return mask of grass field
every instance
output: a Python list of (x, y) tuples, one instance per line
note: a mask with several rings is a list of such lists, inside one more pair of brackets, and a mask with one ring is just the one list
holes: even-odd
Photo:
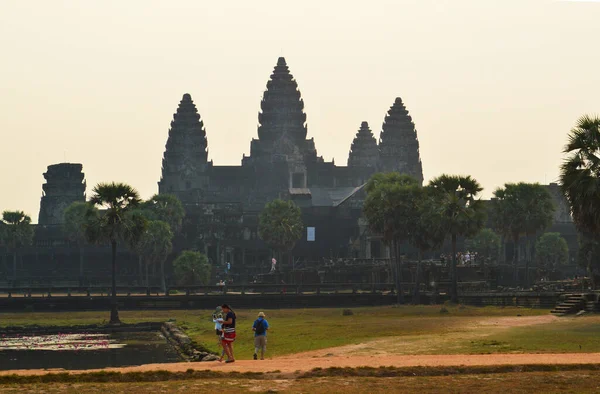
[[(277, 356), (346, 345), (363, 344), (356, 352), (372, 354), (381, 351), (396, 354), (464, 354), (530, 352), (600, 352), (600, 317), (594, 315), (575, 318), (561, 318), (546, 324), (521, 327), (499, 327), (481, 324), (482, 321), (492, 321), (497, 317), (516, 317), (547, 316), (549, 311), (536, 309), (487, 307), (483, 308), (450, 306), (447, 313), (440, 313), (440, 306), (403, 306), (394, 307), (354, 308), (352, 316), (342, 316), (342, 309), (306, 309), (264, 310), (271, 327), (268, 337), (268, 357)], [(123, 311), (120, 316), (125, 323), (175, 320), (195, 342), (205, 345), (214, 352), (218, 350), (210, 311), (154, 311)], [(0, 326), (15, 326), (48, 325), (62, 326), (106, 323), (108, 312), (65, 312), (61, 313), (0, 313)], [(238, 310), (236, 352), (238, 359), (249, 359), (253, 352), (251, 325), (259, 310)], [(385, 341), (384, 346), (373, 341), (387, 337), (398, 337), (393, 341)]]
[[(342, 309), (304, 309), (264, 310), (271, 327), (268, 336), (268, 351), (270, 356), (284, 355), (356, 343), (389, 336), (402, 336), (408, 338), (424, 338), (429, 335), (456, 334), (462, 332), (466, 334), (472, 330), (472, 325), (482, 317), (523, 315), (527, 316), (546, 315), (549, 311), (536, 309), (487, 307), (483, 308), (450, 306), (447, 313), (440, 313), (440, 306), (403, 306), (396, 307), (354, 308), (352, 316), (342, 316)], [(195, 342), (205, 345), (213, 351), (218, 351), (214, 331), (214, 325), (211, 320), (212, 311), (193, 310), (161, 311), (120, 311), (122, 321), (129, 323), (175, 320)], [(49, 325), (62, 326), (106, 323), (108, 312), (77, 312), (43, 313), (8, 313), (0, 314), (0, 326), (16, 326)], [(250, 358), (253, 352), (251, 325), (259, 310), (237, 310), (237, 329), (236, 352), (239, 358)]]
[(469, 374), (448, 376), (371, 378), (367, 377), (336, 377), (301, 379), (282, 379), (260, 380), (237, 378), (205, 379), (135, 383), (62, 383), (40, 384), (13, 384), (2, 386), (2, 393), (40, 392), (49, 393), (97, 393), (132, 394), (153, 392), (168, 393), (176, 393), (183, 392), (194, 393), (222, 391), (240, 393), (323, 393), (342, 392), (346, 394), (365, 393), (393, 393), (397, 392), (408, 393), (471, 393), (475, 392), (492, 393), (595, 393), (600, 390), (600, 374), (592, 371), (569, 371), (565, 372), (537, 372), (494, 374)]

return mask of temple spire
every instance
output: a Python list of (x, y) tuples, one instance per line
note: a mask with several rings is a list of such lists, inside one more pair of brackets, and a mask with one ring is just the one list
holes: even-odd
[(395, 171), (413, 176), (422, 183), (423, 180), (422, 166), (419, 151), (419, 143), (415, 126), (409, 113), (405, 107), (400, 97), (398, 97), (388, 112), (383, 123), (379, 146), (381, 169), (388, 172)]
[(198, 189), (205, 186), (205, 178), (204, 174), (207, 164), (207, 158), (208, 154), (206, 132), (202, 121), (190, 94), (184, 94), (172, 121), (162, 163), (162, 177), (159, 183), (159, 193), (173, 193), (178, 195), (188, 190)]
[(376, 140), (366, 121), (363, 121), (351, 145), (348, 161), (348, 167), (377, 167), (379, 157), (379, 153)]
[(279, 57), (273, 72), (269, 80), (261, 102), (261, 111), (259, 114), (259, 120), (258, 135), (260, 140), (274, 141), (285, 135), (295, 141), (304, 141), (307, 135), (306, 118), (304, 111), (304, 104), (297, 83), (290, 72), (284, 57)]

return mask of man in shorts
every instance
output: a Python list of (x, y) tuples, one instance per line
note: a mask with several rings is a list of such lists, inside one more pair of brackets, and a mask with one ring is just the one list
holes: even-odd
[(233, 343), (236, 337), (235, 327), (236, 321), (236, 315), (231, 309), (229, 305), (223, 303), (222, 308), (224, 316), (222, 325), (223, 331), (222, 343), (224, 350), (227, 355), (228, 359), (225, 363), (231, 363), (235, 361), (233, 350)]
[(254, 332), (254, 343), (255, 351), (253, 356), (254, 360), (258, 360), (258, 355), (259, 349), (261, 354), (261, 360), (264, 360), (264, 354), (266, 351), (266, 344), (267, 340), (266, 337), (268, 328), (269, 330), (269, 325), (267, 321), (263, 312), (259, 312), (258, 319), (254, 321), (252, 328)]

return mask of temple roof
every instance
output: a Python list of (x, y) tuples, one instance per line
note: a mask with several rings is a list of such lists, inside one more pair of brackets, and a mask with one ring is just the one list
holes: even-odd
[(363, 121), (351, 145), (348, 161), (348, 166), (354, 167), (358, 166), (367, 167), (376, 167), (377, 165), (379, 153), (376, 140), (366, 121)]
[(260, 140), (274, 140), (286, 133), (295, 140), (304, 140), (307, 134), (306, 121), (306, 115), (304, 112), (304, 104), (296, 81), (291, 73), (284, 58), (280, 57), (269, 80), (261, 102), (261, 111), (259, 114), (259, 123), (258, 134)]
[(412, 118), (402, 102), (401, 98), (398, 97), (386, 115), (382, 128), (379, 146), (381, 163), (383, 171), (396, 171), (410, 175), (416, 178), (422, 182), (423, 178), (421, 161), (419, 151), (419, 143), (416, 130)]

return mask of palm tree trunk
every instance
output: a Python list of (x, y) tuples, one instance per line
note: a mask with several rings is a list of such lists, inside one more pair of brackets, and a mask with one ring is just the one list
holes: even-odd
[(458, 303), (458, 292), (457, 275), (456, 248), (457, 238), (456, 234), (452, 234), (452, 253), (451, 276), (451, 302)]
[(79, 253), (79, 286), (83, 288), (84, 274), (84, 246), (80, 244)]
[(415, 276), (415, 283), (413, 291), (413, 295), (412, 304), (420, 304), (419, 293), (420, 278), (421, 270), (422, 252), (419, 248), (418, 255), (418, 259)]
[(114, 240), (111, 241), (112, 257), (112, 286), (111, 309), (110, 320), (109, 325), (120, 325), (120, 321), (118, 311), (117, 297), (116, 282), (116, 260), (117, 242)]
[(138, 257), (138, 267), (139, 279), (140, 287), (143, 283), (143, 274), (144, 276), (143, 269), (143, 258), (141, 254)]
[(514, 270), (513, 275), (513, 279), (515, 283), (515, 285), (518, 284), (519, 277), (518, 268), (518, 262), (519, 240), (519, 235), (517, 234), (513, 236), (513, 268)]
[(397, 296), (397, 300), (398, 304), (404, 304), (404, 298), (403, 291), (401, 283), (402, 283), (402, 275), (401, 268), (402, 270), (401, 257), (399, 251), (400, 244), (398, 240), (395, 240), (393, 244), (394, 245), (395, 253), (396, 277)]
[(526, 235), (526, 253), (525, 274), (525, 283), (524, 287), (527, 288), (529, 287), (529, 269), (531, 257), (532, 256), (531, 249), (531, 237), (528, 235)]
[(166, 288), (166, 284), (164, 268), (164, 259), (161, 259), (160, 265), (161, 273), (161, 288), (162, 292), (166, 294), (167, 289)]
[(13, 252), (13, 279), (16, 280), (17, 278), (17, 252), (16, 247)]

